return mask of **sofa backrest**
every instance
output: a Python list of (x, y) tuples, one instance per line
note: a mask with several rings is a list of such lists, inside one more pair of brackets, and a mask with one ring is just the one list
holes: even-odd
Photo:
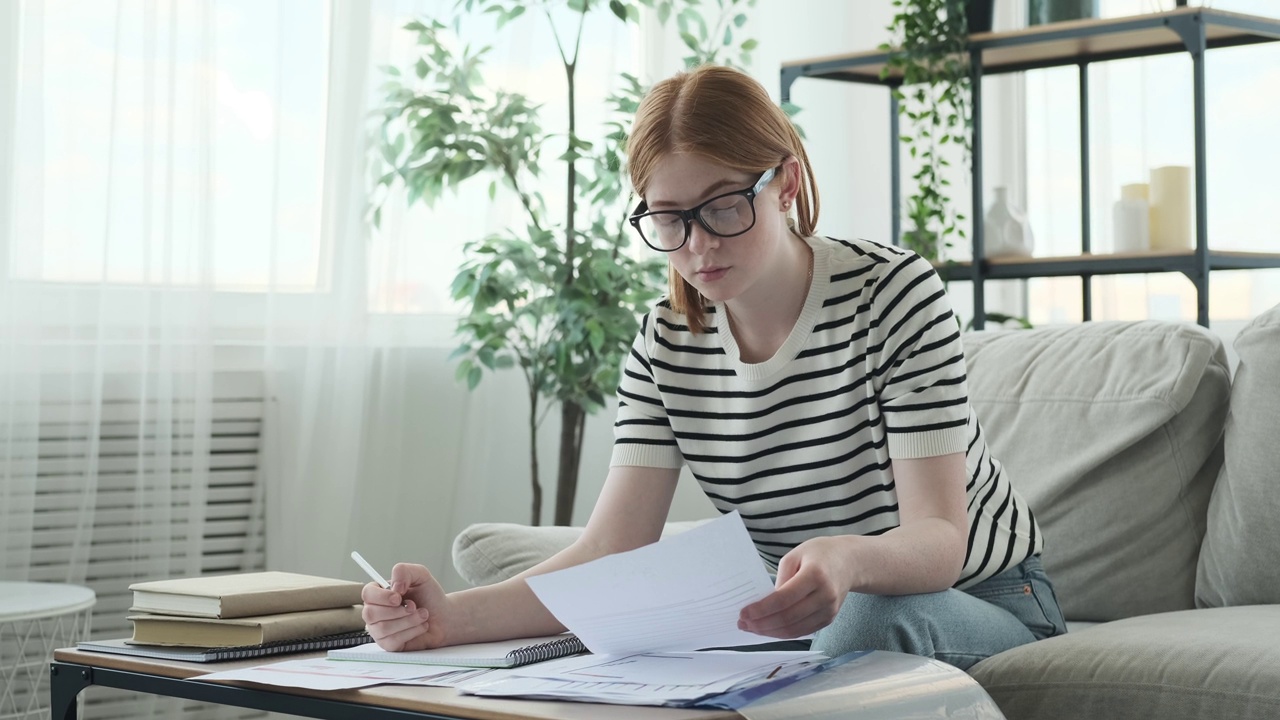
[(1275, 558), (1280, 549), (1280, 304), (1256, 317), (1235, 339), (1234, 346), (1239, 359), (1232, 385), (1229, 417), (1225, 429), (1225, 460), (1209, 505), (1207, 532), (1201, 549), (1196, 595), (1198, 605), (1210, 607), (1280, 603), (1280, 563)]
[(1043, 558), (1068, 620), (1107, 621), (1135, 615), (1193, 608), (1198, 553), (1205, 530), (1208, 500), (1222, 461), (1221, 437), (1230, 391), (1230, 374), (1221, 340), (1205, 329), (1190, 324), (1144, 321), (1098, 323), (1020, 331), (970, 333), (965, 336), (970, 396), (996, 457), (1004, 463), (1012, 483), (1035, 511), (1046, 540)]

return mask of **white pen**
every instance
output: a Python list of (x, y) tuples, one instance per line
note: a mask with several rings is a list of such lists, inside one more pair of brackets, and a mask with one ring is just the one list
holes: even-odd
[(385, 589), (390, 589), (390, 584), (356, 551), (352, 551), (351, 556), (354, 561), (361, 567), (372, 580)]

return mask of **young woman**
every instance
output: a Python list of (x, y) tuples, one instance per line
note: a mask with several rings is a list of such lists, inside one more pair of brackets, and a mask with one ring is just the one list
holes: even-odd
[(611, 470), (584, 533), (572, 546), (513, 580), (446, 595), (424, 566), (396, 564), (390, 591), (369, 583), (363, 593), (369, 633), (386, 649), (401, 650), (556, 633), (564, 629), (534, 596), (523, 579), (657, 541), (685, 463), (719, 511), (739, 511), (763, 560), (776, 570), (775, 591), (740, 611), (740, 628), (784, 640), (816, 633), (812, 647), (833, 656), (854, 650), (886, 649), (933, 657), (963, 668), (1005, 649), (1066, 631), (1057, 602), (1039, 559), (1043, 539), (1032, 514), (989, 451), (968, 400), (959, 330), (942, 285), (929, 263), (908, 251), (864, 241), (839, 241), (814, 236), (819, 200), (807, 155), (793, 127), (760, 85), (741, 72), (709, 65), (660, 82), (641, 103), (628, 149), (631, 180), (642, 200), (630, 220), (641, 238), (670, 261), (670, 293), (645, 316), (621, 381)]

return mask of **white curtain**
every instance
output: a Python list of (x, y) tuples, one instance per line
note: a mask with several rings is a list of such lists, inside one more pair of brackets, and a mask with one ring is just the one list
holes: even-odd
[[(447, 291), (465, 243), (518, 217), (503, 194), (490, 201), (485, 178), (434, 208), (390, 208), (377, 234), (365, 222), (368, 123), (384, 64), (404, 64), (414, 51), (402, 25), (419, 13), (448, 19), (453, 0), (392, 1), (30, 0), (0, 5), (0, 579), (89, 583), (107, 595), (98, 564), (109, 545), (116, 603), (102, 611), (124, 625), (128, 581), (260, 567), (362, 579), (348, 554), (356, 548), (386, 571), (394, 561), (425, 561), (452, 588), (461, 584), (449, 565), (450, 542), (471, 521), (526, 521), (529, 499), (523, 380), (516, 372), (499, 373), (471, 392), (452, 378), (454, 306)], [(495, 46), (485, 78), (546, 103), (545, 125), (562, 125), (563, 77), (545, 18), (533, 14), (498, 32), (486, 18), (463, 23), (464, 41)], [(579, 69), (579, 126), (601, 112), (609, 80), (630, 67), (631, 30), (599, 12), (582, 44), (592, 63)], [(608, 409), (589, 426), (579, 507), (588, 508), (607, 466), (611, 420)], [(542, 457), (553, 457), (557, 430), (550, 422), (542, 434)], [(54, 531), (67, 548), (52, 555), (42, 543)]]
[[(1272, 130), (1280, 105), (1280, 45), (1274, 43), (1209, 50), (1205, 59), (1209, 246), (1216, 251), (1275, 252), (1276, 243), (1267, 211), (1276, 186), (1269, 169), (1280, 161), (1280, 140)], [(1098, 64), (1090, 67), (1092, 167), (1092, 234), (1095, 253), (1113, 250), (1113, 208), (1123, 184), (1148, 182), (1152, 168), (1169, 165), (1194, 166), (1192, 64), (1186, 52)], [(1070, 67), (1028, 73), (1026, 100), (1027, 211), (1036, 239), (1036, 254), (1044, 256), (1078, 254), (1081, 233), (1077, 98), (1078, 69)], [(1195, 320), (1196, 297), (1193, 285), (1179, 273), (1094, 277), (1093, 320)], [(1212, 272), (1210, 283), (1210, 327), (1228, 342), (1248, 320), (1280, 302), (1280, 270)], [(1029, 318), (1036, 324), (1075, 322), (1081, 318), (1082, 296), (1078, 277), (1030, 280)], [(1280, 4), (1272, 0), (1194, 0), (1190, 3), (1222, 11), (1280, 18)], [(1118, 17), (1174, 9), (1174, 0), (1101, 0), (1102, 17)]]

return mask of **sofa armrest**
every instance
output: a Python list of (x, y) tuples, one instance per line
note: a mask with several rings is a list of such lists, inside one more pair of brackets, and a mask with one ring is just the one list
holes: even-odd
[[(481, 523), (468, 526), (453, 540), (452, 557), (455, 568), (461, 577), (473, 586), (493, 584), (517, 575), (568, 547), (581, 535), (583, 528), (558, 526), (536, 527), (510, 523)], [(662, 533), (664, 537), (690, 529), (706, 521), (667, 522)]]

